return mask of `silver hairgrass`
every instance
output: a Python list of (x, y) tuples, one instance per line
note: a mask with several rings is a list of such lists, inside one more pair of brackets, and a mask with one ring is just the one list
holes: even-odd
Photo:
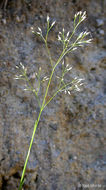
[[(63, 93), (69, 95), (71, 95), (72, 90), (79, 91), (80, 91), (81, 87), (84, 83), (84, 79), (76, 77), (68, 81), (67, 81), (66, 77), (67, 73), (72, 71), (72, 66), (69, 65), (64, 63), (64, 59), (66, 55), (74, 51), (78, 48), (83, 46), (92, 42), (92, 39), (88, 39), (89, 33), (88, 31), (84, 31), (80, 33), (76, 38), (75, 35), (74, 35), (79, 25), (85, 20), (86, 16), (86, 12), (79, 11), (81, 12), (76, 13), (74, 17), (73, 27), (73, 31), (71, 33), (70, 31), (66, 32), (64, 28), (58, 33), (57, 40), (61, 43), (62, 49), (61, 53), (58, 58), (56, 62), (54, 62), (49, 49), (48, 44), (48, 36), (50, 31), (54, 26), (56, 22), (54, 20), (51, 24), (51, 20), (47, 14), (47, 22), (46, 35), (44, 36), (41, 28), (39, 26), (37, 31), (37, 33), (33, 27), (31, 27), (31, 31), (34, 35), (38, 35), (43, 41), (45, 45), (49, 59), (51, 68), (51, 72), (49, 76), (44, 76), (44, 72), (42, 77), (42, 70), (40, 66), (38, 70), (38, 71), (33, 73), (31, 77), (29, 77), (28, 72), (27, 74), (27, 69), (21, 62), (16, 68), (20, 70), (20, 75), (16, 75), (15, 78), (16, 79), (24, 80), (25, 82), (25, 86), (24, 91), (30, 91), (35, 95), (39, 108), (39, 113), (38, 117), (35, 122), (33, 131), (29, 147), (26, 158), (21, 177), (19, 188), (18, 190), (22, 190), (23, 188), (24, 183), (25, 179), (25, 175), (27, 164), (29, 159), (30, 153), (35, 135), (35, 133), (43, 111), (46, 107), (53, 99), (59, 93)], [(56, 89), (52, 96), (47, 101), (47, 97), (50, 87), (51, 83), (53, 79), (54, 73), (56, 73), (55, 76), (57, 83)], [(43, 97), (44, 98), (39, 97), (39, 93), (42, 89), (41, 86), (43, 86), (44, 82), (46, 82), (46, 86), (45, 93)], [(59, 64), (61, 65), (61, 72), (57, 75), (56, 69)], [(38, 84), (34, 88), (31, 82), (30, 78), (34, 79), (36, 84)], [(72, 40), (73, 36), (74, 38), (74, 43)]]

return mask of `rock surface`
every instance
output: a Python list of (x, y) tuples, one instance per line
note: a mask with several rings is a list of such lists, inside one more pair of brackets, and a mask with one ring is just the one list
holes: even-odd
[[(100, 0), (96, 1), (92, 0), (57, 0), (59, 1), (52, 0), (46, 1), (28, 0), (8, 1), (5, 10), (0, 9), (0, 97), (0, 190), (8, 190), (12, 189), (17, 190), (28, 147), (30, 141), (34, 123), (39, 111), (35, 98), (31, 93), (23, 92), (23, 82), (14, 80), (15, 75), (17, 71), (15, 66), (22, 62), (28, 68), (29, 76), (41, 66), (43, 75), (44, 71), (48, 75), (50, 68), (48, 58), (42, 41), (32, 35), (30, 28), (32, 25), (37, 30), (37, 26), (44, 27), (46, 22), (46, 17), (48, 13), (52, 20), (56, 19), (57, 23), (50, 35), (49, 40), (49, 47), (52, 52), (53, 59), (56, 60), (60, 52), (59, 48), (59, 44), (56, 39), (57, 33), (64, 27), (66, 31), (72, 31), (73, 16), (78, 11), (86, 9), (88, 17), (86, 21), (79, 30), (89, 30), (94, 40), (92, 44), (75, 52), (65, 58), (65, 62), (73, 66), (73, 70), (70, 76), (79, 76), (85, 78), (85, 85), (81, 93), (76, 92), (69, 96), (62, 93), (52, 101), (44, 111), (39, 124), (33, 145), (27, 169), (26, 178), (24, 190), (77, 190), (86, 189), (90, 190), (105, 189), (106, 160), (105, 145), (105, 116), (106, 98), (105, 62), (106, 58), (104, 34), (104, 22), (105, 24), (104, 14), (105, 0)], [(51, 92), (54, 88), (55, 84), (51, 86)]]

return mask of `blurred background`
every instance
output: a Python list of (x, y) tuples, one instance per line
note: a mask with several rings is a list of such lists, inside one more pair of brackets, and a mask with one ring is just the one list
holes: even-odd
[[(105, 189), (106, 160), (105, 143), (105, 128), (106, 86), (106, 77), (105, 68), (106, 52), (104, 24), (106, 20), (104, 15), (106, 4), (106, 0), (39, 0), (0, 0), (0, 190), (18, 189), (21, 174), (32, 133), (35, 120), (39, 111), (35, 98), (31, 93), (23, 91), (24, 81), (16, 81), (14, 78), (17, 71), (15, 66), (22, 62), (28, 69), (29, 76), (32, 76), (38, 69), (41, 66), (43, 74), (49, 75), (51, 69), (49, 65), (48, 57), (43, 43), (39, 38), (34, 36), (31, 31), (32, 26), (36, 32), (38, 26), (42, 28), (45, 35), (46, 19), (47, 15), (50, 15), (51, 22), (56, 20), (56, 24), (51, 31), (49, 38), (48, 43), (54, 62), (60, 54), (61, 46), (57, 39), (58, 32), (64, 27), (66, 32), (73, 30), (73, 22), (74, 14), (80, 11), (87, 11), (87, 18), (81, 25), (75, 35), (77, 36), (81, 31), (90, 31), (90, 38), (94, 38), (92, 44), (79, 49), (71, 54), (65, 57), (65, 63), (71, 65), (73, 68), (70, 73), (69, 77), (73, 77), (77, 76), (85, 79), (85, 85), (80, 92), (74, 92), (70, 95), (60, 94), (52, 101), (44, 111), (39, 124), (35, 137), (27, 169), (26, 178), (24, 188), (26, 190), (81, 190), (85, 189), (84, 185), (88, 185), (86, 189), (90, 190)], [(52, 83), (49, 96), (50, 96), (56, 84)], [(44, 94), (45, 88), (43, 88), (40, 97)], [(32, 78), (32, 83), (36, 82)]]

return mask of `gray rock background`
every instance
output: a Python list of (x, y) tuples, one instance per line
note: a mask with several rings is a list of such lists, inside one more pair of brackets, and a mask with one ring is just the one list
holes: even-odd
[[(65, 62), (73, 66), (71, 76), (79, 76), (85, 78), (85, 85), (81, 92), (75, 92), (70, 96), (61, 94), (52, 101), (44, 111), (37, 130), (30, 157), (27, 169), (26, 178), (24, 190), (64, 190), (101, 189), (105, 189), (106, 160), (105, 145), (105, 109), (106, 103), (105, 99), (106, 95), (105, 66), (105, 47), (104, 29), (105, 19), (104, 11), (106, 4), (106, 0), (51, 0), (47, 1), (27, 0), (22, 0), (14, 1), (12, 0), (7, 2), (6, 7), (1, 4), (0, 17), (0, 190), (17, 190), (28, 147), (33, 129), (34, 123), (39, 111), (35, 98), (31, 93), (25, 93), (23, 90), (24, 82), (13, 80), (17, 71), (15, 66), (22, 62), (28, 68), (29, 76), (41, 66), (42, 68), (42, 75), (48, 74), (50, 70), (48, 58), (43, 42), (32, 35), (30, 28), (32, 25), (36, 31), (37, 26), (44, 27), (46, 23), (46, 17), (48, 13), (52, 20), (56, 19), (57, 23), (49, 37), (49, 45), (54, 61), (55, 61), (60, 52), (60, 46), (56, 39), (58, 32), (64, 27), (66, 31), (72, 31), (73, 17), (75, 13), (81, 10), (87, 11), (87, 20), (79, 27), (79, 32), (85, 30), (89, 30), (93, 39), (93, 43), (86, 47), (82, 48), (65, 58)], [(55, 83), (51, 87), (51, 91), (54, 89)], [(41, 96), (45, 89), (43, 87)]]

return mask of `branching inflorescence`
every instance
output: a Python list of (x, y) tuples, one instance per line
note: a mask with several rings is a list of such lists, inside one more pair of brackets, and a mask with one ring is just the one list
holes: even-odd
[[(72, 79), (73, 80), (67, 82), (65, 79), (66, 74), (73, 69), (67, 64), (66, 66), (64, 63), (64, 58), (66, 55), (80, 47), (85, 46), (83, 45), (91, 43), (92, 39), (86, 39), (86, 36), (90, 35), (89, 34), (89, 32), (85, 31), (80, 33), (74, 41), (75, 42), (71, 42), (72, 39), (79, 25), (85, 20), (86, 16), (86, 12), (81, 12), (81, 11), (74, 15), (74, 28), (72, 33), (70, 32), (65, 32), (64, 27), (62, 31), (58, 33), (58, 40), (62, 45), (62, 51), (57, 61), (54, 63), (52, 58), (51, 53), (48, 47), (48, 34), (55, 24), (55, 20), (51, 25), (49, 16), (47, 16), (47, 25), (46, 34), (44, 37), (42, 30), (38, 26), (38, 32), (35, 32), (33, 27), (31, 27), (32, 33), (39, 36), (44, 42), (48, 54), (51, 67), (51, 72), (49, 76), (46, 76), (42, 77), (41, 74), (41, 67), (39, 68), (37, 73), (36, 71), (33, 76), (34, 80), (35, 78), (35, 83), (37, 80), (37, 86), (35, 87), (34, 88), (27, 73), (27, 70), (21, 62), (20, 66), (16, 66), (17, 69), (20, 69), (20, 75), (16, 76), (15, 79), (20, 79), (25, 81), (25, 86), (24, 90), (33, 92), (35, 96), (40, 109), (40, 111), (38, 117), (35, 122), (35, 123), (31, 140), (26, 158), (22, 174), (20, 182), (19, 190), (23, 190), (22, 189), (24, 182), (24, 177), (27, 165), (29, 158), (32, 145), (37, 127), (43, 110), (52, 100), (59, 92), (63, 92), (70, 95), (72, 90), (80, 91), (80, 88), (83, 84), (83, 79), (78, 78), (76, 77)], [(56, 78), (58, 82), (57, 84), (56, 90), (53, 95), (52, 95), (48, 101), (46, 101), (46, 99), (53, 76), (56, 69), (59, 64), (61, 64), (61, 75), (57, 76), (56, 74)], [(39, 96), (39, 92), (41, 89), (41, 85), (47, 81), (47, 85), (45, 91), (45, 92), (42, 103)]]

